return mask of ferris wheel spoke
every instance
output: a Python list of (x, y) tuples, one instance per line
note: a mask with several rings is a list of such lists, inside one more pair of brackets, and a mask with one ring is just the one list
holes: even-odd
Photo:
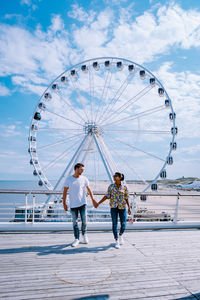
[(83, 126), (83, 124), (77, 122), (63, 116), (57, 113), (51, 111), (47, 109), (46, 110), (46, 111), (59, 117), (65, 120), (73, 123), (78, 125)]
[(126, 78), (119, 88), (118, 89), (113, 98), (111, 98), (111, 100), (105, 108), (102, 113), (100, 117), (99, 118), (100, 120), (102, 116), (104, 116), (103, 121), (108, 114), (109, 116), (110, 111), (111, 111), (113, 106), (114, 106), (121, 96), (127, 87), (129, 83), (127, 81), (131, 74), (128, 74)]
[(94, 103), (94, 75), (92, 70), (89, 66), (89, 77), (90, 93), (90, 101), (91, 105), (90, 103), (91, 109), (91, 119), (93, 123), (94, 118), (93, 113), (94, 107), (93, 109)]
[(107, 126), (118, 124), (132, 120), (139, 118), (137, 117), (142, 117), (150, 115), (160, 111), (166, 108), (164, 107), (166, 106), (162, 105), (157, 107), (156, 107), (139, 113), (132, 116), (120, 119), (117, 120), (110, 123), (103, 124), (102, 127)]
[(153, 154), (143, 150), (139, 148), (129, 144), (129, 143), (122, 141), (118, 139), (114, 138), (110, 135), (106, 135), (113, 140), (129, 147), (132, 149), (137, 150), (139, 152), (141, 152), (145, 154), (161, 161), (165, 162), (165, 160)]
[[(83, 96), (81, 94), (79, 89), (76, 84), (73, 80), (73, 78), (72, 80), (70, 76), (70, 78), (71, 82), (74, 89), (77, 95), (79, 96), (80, 100), (80, 102), (83, 98)], [(89, 121), (88, 115), (86, 109), (86, 107), (84, 110), (85, 104), (85, 100), (81, 102), (83, 109), (83, 111), (85, 115), (86, 119), (87, 120)]]
[(81, 120), (85, 123), (86, 120), (79, 114), (77, 110), (75, 110), (73, 106), (65, 100), (63, 96), (60, 94), (59, 95), (60, 97), (65, 104), (75, 113), (75, 114), (77, 118), (77, 114), (79, 116)]
[[(110, 73), (111, 75), (110, 76), (108, 85), (107, 85), (104, 99), (103, 100), (105, 104), (106, 102), (106, 100), (108, 95), (109, 89), (111, 82), (113, 74), (114, 73)], [(100, 114), (100, 116), (98, 118), (97, 123), (101, 118), (102, 114)]]
[(66, 132), (71, 131), (69, 132), (73, 131), (77, 132), (81, 132), (84, 130), (80, 129), (70, 128), (71, 129), (61, 128), (57, 128), (49, 127), (47, 128), (39, 128), (38, 132), (39, 130), (39, 132), (44, 131), (61, 131)]
[(66, 143), (67, 142), (77, 138), (78, 137), (82, 136), (84, 133), (80, 134), (77, 134), (61, 140), (57, 142), (42, 146), (37, 149), (40, 150), (41, 150), (49, 148), (57, 145)]
[[(133, 97), (131, 98), (125, 103), (117, 109), (110, 114), (109, 117), (115, 118), (117, 117), (126, 110), (126, 109), (134, 104), (149, 92), (152, 88), (151, 86), (147, 86)], [(103, 122), (105, 119), (105, 118), (101, 121)]]
[[(117, 101), (118, 101), (125, 90), (127, 88), (128, 84), (126, 84), (126, 85), (119, 95), (115, 100), (116, 100), (112, 107), (111, 106), (109, 110), (109, 106), (108, 108), (104, 110), (104, 113), (103, 112), (100, 118), (100, 120), (103, 115), (104, 117), (101, 122), (100, 124), (105, 120), (107, 116), (110, 116), (110, 111), (111, 113), (112, 109)], [(105, 113), (105, 115), (103, 114)]]
[(148, 185), (147, 181), (145, 181), (145, 180), (141, 175), (137, 173), (135, 169), (127, 162), (128, 161), (123, 158), (122, 157), (117, 151), (115, 151), (112, 144), (108, 142), (108, 144), (110, 144), (112, 150), (111, 150), (114, 154), (115, 152), (116, 157), (118, 157), (123, 163), (124, 164), (128, 167), (128, 169), (132, 170), (133, 172), (137, 177), (139, 179), (145, 184)]
[(129, 107), (134, 104), (144, 96), (150, 91), (151, 91), (152, 87), (151, 86), (147, 86), (136, 95), (130, 99), (123, 105), (114, 112), (115, 113), (121, 113)]
[(57, 163), (69, 152), (70, 152), (75, 149), (77, 145), (77, 140), (75, 143), (61, 153), (55, 158), (45, 166), (44, 166), (43, 170), (45, 171)]
[(113, 132), (117, 133), (118, 132), (129, 133), (133, 134), (131, 133), (135, 133), (139, 134), (137, 133), (150, 134), (168, 134), (171, 132), (168, 130), (162, 130), (164, 131), (160, 130), (139, 130), (141, 129), (137, 130), (133, 130), (119, 129), (114, 130), (112, 129), (107, 129), (109, 130), (104, 130), (104, 132)]
[(108, 71), (107, 70), (107, 74), (105, 82), (103, 87), (102, 94), (99, 100), (100, 100), (99, 103), (96, 114), (95, 121), (96, 123), (99, 118), (98, 116), (100, 108), (102, 103), (104, 104), (107, 97), (108, 90), (111, 82), (112, 77), (112, 73)]

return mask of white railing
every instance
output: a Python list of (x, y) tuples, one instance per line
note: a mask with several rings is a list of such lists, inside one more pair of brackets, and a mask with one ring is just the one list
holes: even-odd
[[(72, 230), (71, 216), (70, 212), (64, 212), (62, 205), (62, 193), (58, 191), (16, 190), (0, 190), (0, 231), (41, 230)], [(192, 228), (190, 227), (200, 228), (200, 193), (196, 192), (185, 193), (185, 192), (164, 193), (154, 192), (144, 193), (140, 192), (130, 193), (130, 200), (132, 208), (132, 216), (127, 216), (127, 229), (178, 228)], [(97, 209), (93, 208), (92, 205), (88, 205), (88, 230), (94, 230), (111, 229), (111, 221), (109, 207), (108, 205), (102, 205)], [(101, 192), (94, 192), (95, 197), (98, 201), (105, 194)], [(50, 202), (44, 207), (45, 200), (52, 194)], [(148, 201), (140, 201), (146, 197)]]

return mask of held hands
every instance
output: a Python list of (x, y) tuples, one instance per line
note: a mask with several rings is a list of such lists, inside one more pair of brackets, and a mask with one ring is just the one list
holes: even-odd
[(93, 203), (93, 205), (96, 209), (97, 208), (99, 204), (93, 199), (92, 201)]

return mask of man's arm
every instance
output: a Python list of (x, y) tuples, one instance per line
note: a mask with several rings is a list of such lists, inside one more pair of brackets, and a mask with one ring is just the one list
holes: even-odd
[(94, 206), (95, 207), (96, 202), (94, 198), (93, 194), (89, 186), (86, 186), (86, 188), (89, 194), (91, 199)]
[(62, 199), (63, 199), (63, 206), (65, 211), (69, 210), (68, 209), (66, 202), (66, 198), (68, 189), (68, 187), (64, 187)]

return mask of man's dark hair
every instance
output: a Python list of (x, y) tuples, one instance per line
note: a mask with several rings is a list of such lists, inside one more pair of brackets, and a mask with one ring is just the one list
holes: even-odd
[(83, 167), (85, 166), (81, 163), (77, 163), (74, 167), (74, 171), (75, 170), (78, 168)]

